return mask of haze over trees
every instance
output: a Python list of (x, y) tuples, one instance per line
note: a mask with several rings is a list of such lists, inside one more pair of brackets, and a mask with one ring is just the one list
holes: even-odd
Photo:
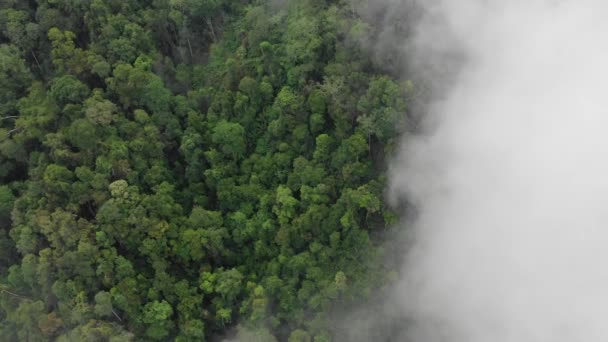
[(238, 325), (245, 340), (331, 341), (332, 337), (331, 310), (364, 299), (391, 280), (392, 270), (382, 264), (383, 251), (377, 238), (397, 219), (383, 201), (385, 158), (395, 145), (397, 135), (407, 126), (406, 114), (413, 84), (396, 80), (374, 64), (362, 44), (378, 33), (354, 12), (351, 1), (298, 0), (285, 2), (212, 0), (1, 0), (0, 9), (0, 341), (199, 341), (222, 335)]

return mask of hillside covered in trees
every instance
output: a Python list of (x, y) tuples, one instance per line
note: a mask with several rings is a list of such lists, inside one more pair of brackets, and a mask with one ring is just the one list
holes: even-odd
[(384, 202), (386, 160), (407, 122), (407, 112), (413, 86), (389, 76), (390, 61), (376, 61), (365, 46), (380, 32), (356, 12), (353, 1), (294, 0), (290, 1), (175, 0), (0, 0), (0, 341), (197, 341), (221, 339), (237, 330), (241, 341), (332, 341), (331, 314), (334, 309), (365, 300), (394, 277), (393, 270), (383, 264), (382, 236), (397, 219)]

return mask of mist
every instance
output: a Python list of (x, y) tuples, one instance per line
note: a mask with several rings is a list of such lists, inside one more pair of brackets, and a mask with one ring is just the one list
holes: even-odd
[[(393, 198), (408, 198), (418, 211), (412, 231), (413, 247), (408, 249), (402, 279), (395, 299), (412, 323), (403, 340), (465, 342), (608, 341), (608, 160), (608, 2), (596, 0), (541, 1), (537, 0), (489, 1), (477, 0), (427, 1), (424, 17), (416, 27), (413, 61), (451, 64), (442, 59), (457, 55), (464, 58), (442, 89), (434, 96), (419, 132), (404, 139), (401, 150), (392, 164), (390, 193)], [(435, 72), (431, 72), (435, 84), (443, 82)]]

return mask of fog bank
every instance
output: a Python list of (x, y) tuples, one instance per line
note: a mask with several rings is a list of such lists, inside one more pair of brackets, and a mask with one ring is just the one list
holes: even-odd
[(483, 342), (608, 341), (608, 147), (608, 2), (597, 0), (541, 1), (537, 0), (486, 1), (478, 0), (427, 1), (426, 16), (417, 27), (414, 61), (438, 61), (452, 53), (464, 57), (446, 90), (435, 98), (419, 135), (404, 140), (402, 150), (392, 165), (391, 196), (412, 200), (419, 213), (413, 231), (414, 246), (409, 252), (397, 298), (405, 314), (415, 322), (405, 336), (413, 341)]

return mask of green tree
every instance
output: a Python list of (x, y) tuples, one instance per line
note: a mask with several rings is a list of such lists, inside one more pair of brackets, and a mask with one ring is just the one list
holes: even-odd
[(288, 342), (310, 342), (311, 340), (309, 333), (303, 330), (298, 329), (293, 331), (292, 332), (288, 338)]
[[(374, 136), (383, 141), (387, 141), (389, 138), (394, 137), (400, 128), (400, 126), (404, 124), (406, 105), (405, 101), (406, 93), (399, 85), (385, 75), (372, 80), (366, 93), (358, 102), (357, 107), (363, 114), (358, 118), (361, 128), (369, 137)], [(402, 131), (406, 127), (401, 127)]]
[(11, 127), (11, 117), (17, 115), (16, 106), (18, 99), (24, 96), (27, 89), (32, 81), (32, 75), (20, 53), (15, 46), (2, 44), (0, 47), (0, 117), (2, 118), (0, 122), (0, 127)]
[(154, 340), (160, 340), (168, 336), (173, 324), (170, 317), (173, 315), (173, 310), (170, 304), (163, 300), (164, 301), (156, 301), (146, 304), (143, 309), (143, 313), (142, 322), (147, 325), (146, 332), (146, 336)]
[(69, 103), (81, 103), (84, 99), (88, 97), (90, 91), (89, 88), (75, 77), (71, 75), (65, 75), (53, 80), (50, 91), (50, 95), (58, 105), (63, 106)]
[(113, 308), (112, 306), (110, 293), (102, 291), (96, 294), (94, 300), (95, 298), (95, 306), (94, 310), (96, 315), (100, 317), (107, 317), (112, 315)]
[(225, 154), (235, 159), (244, 155), (246, 147), (244, 128), (239, 124), (226, 121), (221, 121), (213, 127), (212, 141), (217, 147), (221, 151)]

